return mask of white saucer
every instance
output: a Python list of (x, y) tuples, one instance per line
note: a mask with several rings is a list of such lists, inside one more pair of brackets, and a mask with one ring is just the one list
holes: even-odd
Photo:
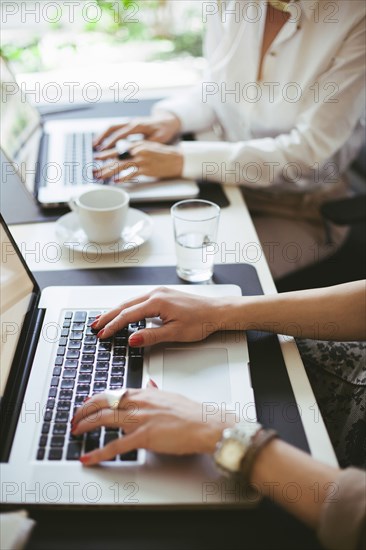
[(152, 218), (140, 210), (129, 208), (127, 216), (126, 224), (122, 232), (120, 240), (114, 243), (102, 244), (90, 242), (83, 230), (80, 226), (77, 213), (71, 212), (61, 217), (56, 223), (55, 233), (57, 237), (62, 245), (78, 252), (83, 252), (87, 249), (92, 249), (102, 254), (111, 254), (117, 252), (131, 252), (132, 248), (139, 247), (149, 239), (152, 233), (153, 226), (153, 222)]

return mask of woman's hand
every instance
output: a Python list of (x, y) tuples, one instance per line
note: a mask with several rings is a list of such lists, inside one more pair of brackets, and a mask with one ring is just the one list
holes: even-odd
[[(128, 160), (118, 160), (117, 155), (117, 151), (114, 149), (104, 151), (95, 155), (95, 159), (104, 161), (109, 160), (103, 167), (95, 170), (93, 175), (98, 179), (108, 179), (114, 176), (114, 183), (122, 183), (132, 179), (139, 175), (147, 176), (161, 179), (182, 177), (183, 168), (183, 156), (178, 147), (144, 141), (131, 146), (129, 151), (132, 158)], [(128, 170), (124, 175), (118, 176), (123, 170)]]
[(78, 435), (95, 430), (103, 426), (123, 428), (125, 435), (101, 448), (82, 456), (80, 460), (83, 464), (92, 465), (111, 459), (118, 454), (122, 454), (138, 448), (142, 448), (160, 453), (175, 454), (179, 455), (201, 453), (213, 453), (224, 429), (232, 423), (221, 420), (221, 412), (206, 417), (202, 404), (190, 400), (180, 395), (161, 391), (155, 389), (131, 390), (126, 391), (121, 400), (118, 409), (111, 409), (103, 393), (95, 395), (86, 401), (77, 411), (72, 421), (72, 435)]
[(118, 140), (127, 138), (130, 134), (143, 134), (147, 140), (155, 142), (168, 143), (181, 131), (181, 122), (173, 113), (163, 112), (154, 116), (141, 118), (134, 118), (129, 120), (123, 124), (112, 126), (95, 139), (93, 143), (94, 148), (99, 151), (103, 151), (112, 148)]
[(226, 303), (223, 298), (208, 298), (196, 296), (183, 292), (173, 290), (162, 287), (152, 292), (121, 304), (114, 309), (98, 318), (93, 324), (91, 328), (99, 330), (98, 337), (103, 339), (109, 337), (129, 324), (145, 318), (159, 317), (163, 323), (161, 327), (140, 330), (132, 335), (129, 341), (130, 345), (139, 347), (148, 346), (162, 342), (173, 341), (186, 342), (203, 340), (212, 333), (222, 328), (221, 324)]

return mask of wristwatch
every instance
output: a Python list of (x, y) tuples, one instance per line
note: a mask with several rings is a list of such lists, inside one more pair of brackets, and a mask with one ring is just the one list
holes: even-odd
[(222, 438), (218, 443), (214, 455), (214, 459), (217, 467), (224, 475), (229, 476), (238, 475), (245, 481), (249, 483), (252, 468), (256, 458), (260, 451), (273, 439), (279, 436), (275, 430), (265, 430), (262, 425), (256, 422), (242, 421), (232, 428), (228, 428), (223, 431)]

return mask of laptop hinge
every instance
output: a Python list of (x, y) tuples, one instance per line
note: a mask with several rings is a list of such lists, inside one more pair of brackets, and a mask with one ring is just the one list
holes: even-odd
[(44, 309), (35, 308), (32, 313), (29, 321), (25, 322), (23, 328), (20, 341), (24, 342), (20, 353), (16, 353), (11, 370), (15, 373), (10, 394), (4, 396), (1, 402), (0, 444), (0, 462), (8, 462), (11, 449), (26, 389), (41, 331), (46, 310)]

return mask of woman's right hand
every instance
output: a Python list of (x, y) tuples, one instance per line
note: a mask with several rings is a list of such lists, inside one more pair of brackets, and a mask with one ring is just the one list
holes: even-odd
[(93, 143), (94, 148), (99, 151), (103, 151), (112, 148), (119, 139), (126, 139), (129, 135), (136, 134), (143, 134), (146, 140), (169, 144), (176, 135), (180, 133), (181, 127), (181, 123), (178, 117), (171, 113), (167, 112), (162, 112), (153, 116), (140, 118), (132, 118), (128, 120), (123, 124), (112, 126), (95, 139)]
[(148, 346), (162, 342), (182, 342), (199, 341), (204, 339), (215, 331), (224, 329), (223, 320), (224, 311), (227, 310), (227, 299), (196, 296), (183, 292), (161, 287), (152, 292), (121, 304), (109, 312), (103, 315), (93, 323), (92, 328), (99, 331), (98, 337), (103, 339), (111, 336), (129, 324), (145, 318), (160, 318), (161, 326), (157, 328), (140, 329), (131, 336), (129, 342), (131, 346), (139, 347)]

